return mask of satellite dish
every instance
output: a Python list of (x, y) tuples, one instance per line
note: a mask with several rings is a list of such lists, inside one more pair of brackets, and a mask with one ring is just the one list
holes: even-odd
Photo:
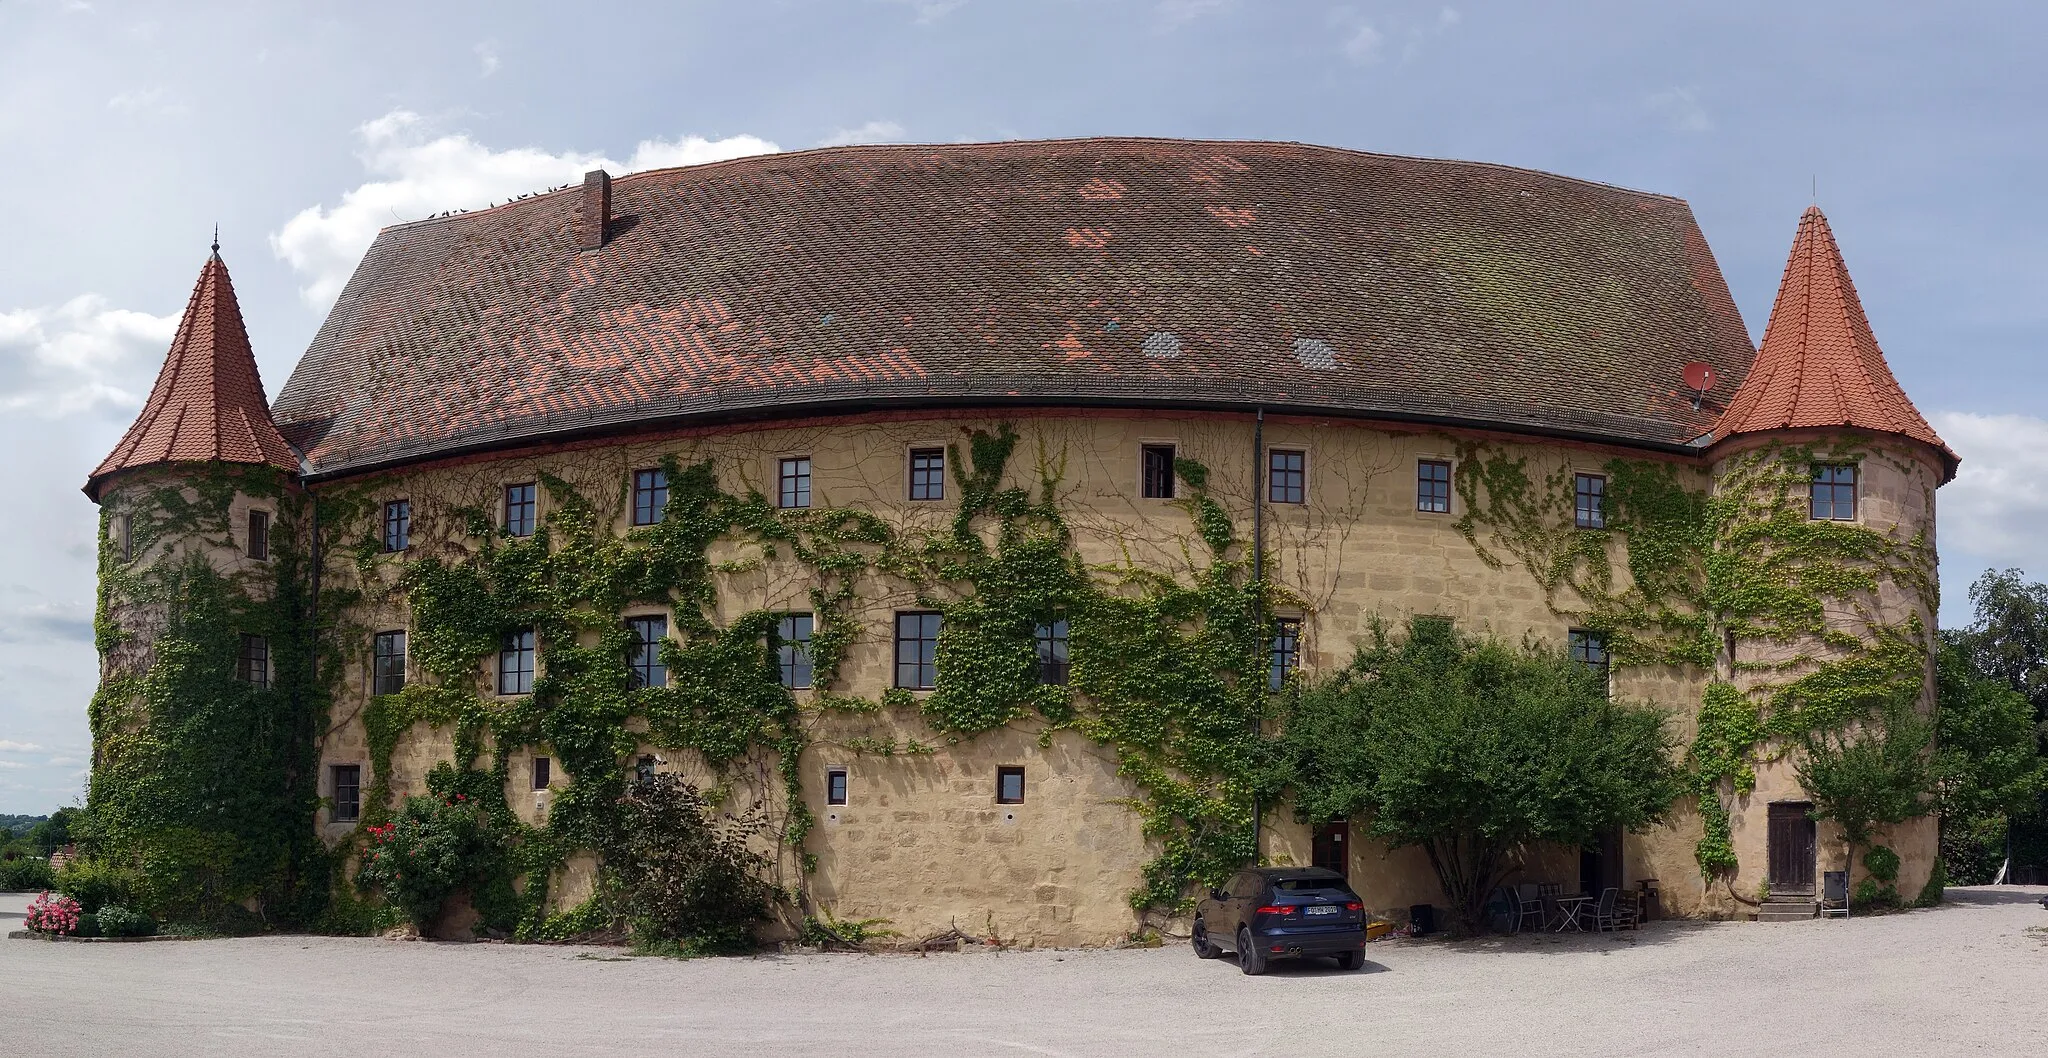
[(1682, 376), (1685, 386), (1696, 393), (1703, 393), (1711, 389), (1715, 380), (1713, 369), (1708, 363), (1696, 361), (1685, 364), (1682, 370)]

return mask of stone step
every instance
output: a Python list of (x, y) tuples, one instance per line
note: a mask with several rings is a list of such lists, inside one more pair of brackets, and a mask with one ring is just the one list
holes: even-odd
[(1817, 902), (1807, 901), (1788, 901), (1772, 900), (1762, 905), (1756, 916), (1756, 921), (1765, 922), (1794, 921), (1812, 919), (1817, 915), (1819, 908)]

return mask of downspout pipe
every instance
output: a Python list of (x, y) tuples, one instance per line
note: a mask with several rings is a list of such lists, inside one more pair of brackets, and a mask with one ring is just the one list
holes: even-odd
[[(1264, 489), (1263, 406), (1255, 410), (1251, 481), (1254, 530), (1252, 564), (1253, 620), (1262, 644), (1266, 644), (1267, 630), (1264, 610), (1263, 527)], [(1255, 793), (1252, 803), (1254, 866), (1261, 861), (1262, 808)], [(1260, 717), (1255, 713), (1250, 721), (1254, 735), (1260, 734)], [(1260, 670), (1255, 678), (1265, 676), (1266, 672)]]

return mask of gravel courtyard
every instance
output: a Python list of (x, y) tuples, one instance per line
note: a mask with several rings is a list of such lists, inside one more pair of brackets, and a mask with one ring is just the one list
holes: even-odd
[[(1282, 966), (1264, 978), (1243, 978), (1229, 961), (1199, 962), (1181, 945), (1159, 950), (943, 954), (929, 957), (797, 954), (684, 962), (624, 957), (610, 949), (289, 937), (116, 945), (0, 940), (0, 1054), (10, 1055), (740, 1055), (1402, 1055), (1812, 1055), (2036, 1053), (2048, 1033), (2048, 912), (2037, 903), (2048, 888), (1951, 889), (1945, 908), (1872, 919), (1784, 924), (1658, 923), (1635, 935), (1375, 942), (1365, 972)], [(0, 895), (0, 930), (17, 928), (26, 897)]]

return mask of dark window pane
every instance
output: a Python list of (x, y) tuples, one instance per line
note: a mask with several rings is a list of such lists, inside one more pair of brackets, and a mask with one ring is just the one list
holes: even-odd
[(1175, 497), (1175, 475), (1174, 471), (1175, 447), (1170, 445), (1147, 445), (1142, 448), (1142, 496), (1148, 498), (1171, 499)]
[(805, 458), (780, 459), (779, 472), (778, 505), (783, 508), (809, 508), (811, 504), (811, 459)]
[(945, 452), (942, 448), (914, 449), (910, 454), (910, 500), (942, 500), (944, 496)]
[(1569, 631), (1569, 650), (1572, 660), (1596, 671), (1605, 687), (1610, 667), (1610, 660), (1607, 634), (1599, 632), (1574, 629)]
[(244, 634), (240, 636), (240, 652), (237, 665), (237, 678), (260, 689), (268, 688), (269, 663), (267, 641), (265, 637)]
[(1039, 683), (1051, 685), (1063, 685), (1068, 682), (1070, 671), (1068, 655), (1068, 620), (1062, 618), (1035, 626), (1035, 635), (1039, 675)]
[(535, 669), (535, 634), (530, 628), (507, 633), (502, 640), (498, 670), (498, 693), (502, 695), (524, 695), (532, 692)]
[(663, 521), (668, 495), (668, 482), (665, 469), (637, 470), (634, 475), (633, 516), (632, 525), (652, 525)]
[(1811, 518), (1817, 520), (1832, 520), (1853, 521), (1856, 517), (1856, 482), (1857, 468), (1853, 465), (1832, 465), (1818, 464), (1813, 467), (1813, 479), (1811, 498)]
[(998, 779), (997, 802), (1001, 804), (1020, 804), (1024, 802), (1025, 774), (1023, 767), (998, 767)]
[(406, 675), (406, 634), (403, 630), (375, 634), (373, 642), (372, 690), (374, 694), (391, 694), (403, 689)]
[(383, 531), (383, 549), (387, 552), (403, 551), (409, 547), (410, 519), (410, 503), (406, 500), (387, 502), (384, 506)]
[(1278, 691), (1284, 686), (1287, 676), (1299, 666), (1299, 650), (1300, 620), (1291, 618), (1283, 618), (1273, 621), (1274, 630), (1270, 653), (1269, 688)]
[(1301, 504), (1305, 502), (1305, 452), (1291, 450), (1274, 450), (1269, 453), (1269, 501), (1275, 503)]
[(552, 761), (547, 757), (537, 757), (533, 759), (532, 774), (532, 788), (536, 790), (543, 790), (548, 788), (551, 783)]
[(903, 613), (896, 616), (896, 686), (909, 689), (931, 689), (936, 683), (936, 643), (939, 632), (940, 615), (935, 613)]
[(1418, 463), (1418, 480), (1417, 507), (1418, 511), (1433, 513), (1450, 513), (1450, 462), (1435, 460), (1423, 460)]
[(845, 770), (834, 769), (828, 772), (827, 793), (827, 804), (834, 806), (843, 806), (847, 804), (848, 784), (848, 776)]
[(1605, 528), (1604, 493), (1606, 479), (1600, 475), (1577, 474), (1574, 481), (1575, 501), (1575, 526), (1582, 528)]
[(536, 522), (536, 485), (531, 483), (508, 486), (505, 491), (504, 507), (505, 513), (505, 529), (511, 536), (524, 537), (534, 534)]
[(809, 649), (812, 636), (813, 619), (811, 614), (789, 614), (782, 618), (778, 627), (778, 664), (782, 685), (792, 689), (810, 688), (812, 684), (812, 664)]
[(251, 559), (267, 560), (269, 552), (268, 543), (269, 513), (262, 511), (253, 510), (248, 513), (248, 541), (247, 554)]
[(633, 640), (630, 650), (631, 685), (635, 688), (658, 688), (666, 686), (666, 670), (660, 654), (660, 647), (666, 639), (666, 617), (662, 616), (633, 617), (627, 621)]
[(360, 817), (360, 765), (336, 765), (331, 768), (332, 784), (332, 820), (336, 822), (355, 822)]
[(643, 755), (637, 759), (634, 772), (636, 782), (643, 785), (651, 784), (656, 774), (656, 758), (650, 755)]

